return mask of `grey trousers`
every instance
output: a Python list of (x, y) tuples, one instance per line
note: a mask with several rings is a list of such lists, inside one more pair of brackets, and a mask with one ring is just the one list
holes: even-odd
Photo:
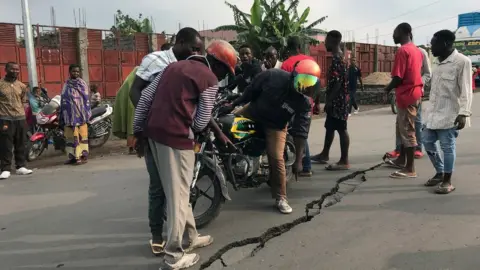
[[(189, 245), (197, 239), (198, 235), (191, 206), (189, 202), (190, 192), (190, 187), (193, 180), (193, 171), (195, 160), (195, 155), (193, 150), (177, 150), (149, 139), (149, 143), (152, 154), (155, 161), (166, 199), (167, 213), (166, 223), (167, 235), (165, 250), (165, 261), (173, 263), (179, 260), (184, 255), (183, 244)], [(183, 239), (184, 234), (187, 239)]]

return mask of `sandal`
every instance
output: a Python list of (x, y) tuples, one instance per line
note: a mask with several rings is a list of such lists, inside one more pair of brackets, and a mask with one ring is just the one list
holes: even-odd
[(324, 164), (324, 165), (328, 164), (328, 159), (323, 159), (320, 155), (316, 155), (312, 157), (311, 156), (311, 161), (314, 163), (320, 164)]
[(303, 171), (299, 172), (298, 176), (301, 177), (311, 177), (313, 173), (311, 172), (313, 171)]
[(442, 182), (443, 180), (443, 175), (441, 174), (437, 174), (434, 176), (425, 183), (424, 186), (428, 187), (432, 187), (436, 186)]
[(77, 165), (78, 166), (83, 165), (87, 163), (87, 160), (76, 160), (73, 164), (73, 165)]
[(385, 161), (384, 161), (387, 166), (390, 167), (397, 169), (404, 169), (404, 167), (395, 163), (393, 160), (389, 159)]
[(397, 171), (393, 173), (390, 176), (390, 178), (401, 179), (416, 178), (417, 176), (417, 174), (416, 173), (412, 174), (405, 173), (400, 171)]
[(350, 165), (345, 164), (341, 164), (335, 163), (337, 164), (331, 164), (325, 167), (326, 170), (331, 171), (341, 171), (348, 170), (350, 169)]
[(435, 193), (440, 194), (441, 194), (445, 195), (450, 193), (456, 190), (456, 188), (451, 184), (449, 184), (446, 186), (442, 184), (441, 184), (435, 189)]
[(66, 161), (65, 160), (64, 165), (72, 165), (76, 163), (77, 161), (74, 159), (70, 159)]
[(152, 239), (149, 241), (152, 253), (157, 256), (163, 254), (164, 252), (165, 241), (164, 241), (161, 243), (154, 243)]

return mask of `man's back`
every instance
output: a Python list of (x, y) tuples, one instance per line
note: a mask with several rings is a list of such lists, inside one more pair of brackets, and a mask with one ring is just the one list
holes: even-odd
[(281, 69), (270, 69), (261, 73), (250, 86), (257, 89), (251, 89), (260, 95), (250, 103), (250, 111), (253, 117), (267, 126), (271, 128), (282, 129), (295, 113), (309, 113), (311, 107), (308, 98), (304, 95), (293, 90), (293, 84), (291, 80), (291, 74)]
[(193, 124), (193, 120), (197, 107), (199, 97), (205, 90), (217, 84), (218, 82), (215, 76), (205, 64), (195, 60), (187, 60), (170, 64), (164, 72), (157, 87), (154, 99), (148, 116), (147, 125), (147, 136), (158, 142), (177, 149), (187, 149), (194, 146), (188, 144), (192, 134), (190, 128)]

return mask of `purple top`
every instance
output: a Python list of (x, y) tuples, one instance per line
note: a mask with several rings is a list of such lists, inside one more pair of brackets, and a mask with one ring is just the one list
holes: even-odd
[(61, 94), (61, 99), (60, 120), (63, 125), (68, 126), (79, 126), (87, 123), (91, 115), (91, 111), (89, 97), (89, 89), (86, 83), (83, 79), (80, 78), (76, 79), (71, 79), (67, 80)]

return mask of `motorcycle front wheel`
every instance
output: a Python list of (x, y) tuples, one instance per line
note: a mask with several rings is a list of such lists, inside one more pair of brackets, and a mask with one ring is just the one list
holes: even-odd
[[(223, 196), (220, 182), (216, 176), (214, 171), (207, 166), (203, 166), (198, 175), (197, 182), (190, 192), (190, 203), (191, 203), (196, 225), (197, 228), (201, 228), (207, 225), (215, 219), (219, 214), (225, 199)], [(205, 203), (207, 206), (203, 207)]]
[(397, 114), (396, 98), (397, 97), (393, 94), (391, 98), (391, 109), (393, 114)]
[(27, 144), (26, 153), (26, 160), (30, 162), (36, 160), (42, 154), (45, 149), (45, 145), (44, 141), (37, 141), (33, 142), (29, 140), (28, 140)]
[[(285, 145), (284, 156), (286, 171), (286, 181), (287, 183), (293, 181), (293, 180), (295, 176), (292, 171), (292, 167), (295, 162), (296, 158), (296, 151), (294, 142), (293, 137), (289, 134), (287, 134), (286, 142)], [(268, 181), (266, 182), (268, 186), (271, 186), (270, 179), (268, 175), (267, 177)]]

